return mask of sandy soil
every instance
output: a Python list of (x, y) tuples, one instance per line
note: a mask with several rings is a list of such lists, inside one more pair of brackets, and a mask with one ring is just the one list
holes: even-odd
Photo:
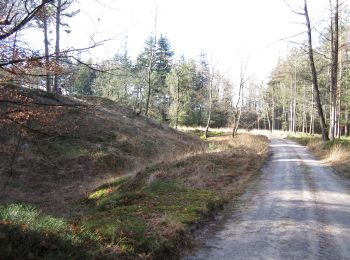
[(185, 260), (202, 259), (350, 259), (350, 183), (337, 176), (330, 170), (313, 157), (306, 148), (295, 143), (276, 137), (271, 137), (271, 156), (263, 169), (261, 179), (257, 185), (243, 196), (241, 206), (233, 212), (213, 229), (206, 233), (203, 246)]

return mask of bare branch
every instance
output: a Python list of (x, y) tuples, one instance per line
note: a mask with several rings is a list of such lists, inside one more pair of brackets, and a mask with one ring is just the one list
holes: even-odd
[(8, 31), (0, 35), (0, 41), (5, 39), (21, 29), (32, 20), (37, 13), (47, 4), (53, 1), (54, 0), (43, 0), (42, 3), (35, 8), (26, 15), (21, 21)]

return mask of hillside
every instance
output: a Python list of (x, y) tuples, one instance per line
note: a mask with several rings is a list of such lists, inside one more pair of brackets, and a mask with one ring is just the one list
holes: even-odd
[(0, 109), (1, 113), (0, 136), (1, 145), (0, 152), (0, 203), (15, 201), (23, 201), (38, 206), (48, 213), (63, 214), (67, 213), (72, 203), (90, 192), (98, 186), (117, 176), (132, 173), (140, 170), (153, 163), (176, 158), (203, 149), (204, 145), (200, 139), (177, 131), (144, 116), (135, 114), (132, 110), (122, 107), (110, 100), (94, 97), (79, 99), (65, 97), (36, 90), (18, 89), (11, 87), (1, 87)]
[(208, 221), (228, 204), (236, 204), (239, 197), (258, 175), (266, 157), (268, 141), (266, 137), (241, 134), (234, 139), (219, 132), (210, 132), (211, 138), (205, 142), (198, 138), (204, 131), (193, 130), (192, 135), (180, 132), (140, 115), (109, 100), (93, 97), (76, 99), (25, 89), (18, 89), (6, 86), (1, 88), (0, 108), (1, 112), (0, 139), (1, 143), (0, 160), (1, 173), (0, 180), (0, 254), (6, 258), (34, 259), (179, 259), (187, 249), (192, 248), (197, 243), (193, 234), (194, 230)]

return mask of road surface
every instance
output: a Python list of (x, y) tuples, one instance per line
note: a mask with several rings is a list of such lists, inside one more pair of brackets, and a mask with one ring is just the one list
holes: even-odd
[(230, 259), (350, 259), (350, 183), (340, 178), (314, 158), (305, 147), (301, 146), (294, 142), (272, 137), (270, 147), (272, 154), (264, 168), (261, 179), (252, 191), (242, 199), (242, 203), (238, 210), (233, 211), (215, 230), (211, 230), (204, 240), (204, 245), (185, 260), (204, 259), (212, 259), (217, 260)]

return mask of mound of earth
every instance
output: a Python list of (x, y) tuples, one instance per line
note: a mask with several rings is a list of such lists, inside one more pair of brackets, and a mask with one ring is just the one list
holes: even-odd
[(41, 91), (18, 88), (7, 86), (0, 86), (0, 186), (0, 204), (15, 201), (21, 201), (35, 205), (49, 213), (62, 214), (68, 213), (71, 205), (77, 198), (82, 197), (101, 184), (119, 175), (129, 174), (157, 162), (170, 160), (202, 149), (206, 146), (200, 139), (177, 131), (152, 119), (137, 114), (130, 109), (121, 106), (111, 100), (94, 97), (74, 98), (57, 95)]

